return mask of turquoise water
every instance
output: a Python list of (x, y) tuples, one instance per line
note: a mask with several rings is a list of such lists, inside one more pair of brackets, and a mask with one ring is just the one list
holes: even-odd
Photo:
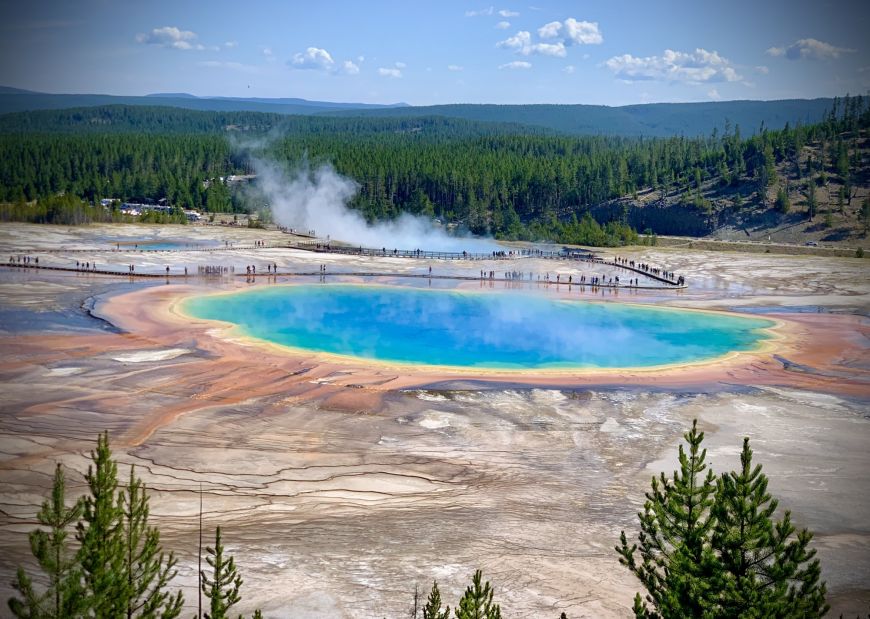
[(752, 350), (767, 335), (761, 330), (774, 324), (771, 320), (625, 304), (554, 300), (537, 295), (512, 292), (476, 293), (389, 287), (385, 286), (321, 285), (275, 286), (225, 295), (193, 297), (184, 302), (183, 311), (195, 317), (225, 321), (238, 325), (244, 334), (286, 346), (386, 361), (470, 367), (525, 369), (570, 367), (599, 368), (638, 367), (696, 361), (716, 357), (731, 351)]

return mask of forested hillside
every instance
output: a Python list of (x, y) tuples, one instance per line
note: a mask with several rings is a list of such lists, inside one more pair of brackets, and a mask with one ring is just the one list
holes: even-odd
[(544, 127), (568, 134), (666, 137), (678, 135), (693, 137), (709, 135), (715, 130), (721, 133), (727, 124), (742, 126), (747, 133), (758, 132), (763, 125), (769, 129), (779, 129), (797, 123), (809, 124), (820, 121), (833, 104), (833, 99), (748, 101), (643, 104), (615, 107), (591, 105), (522, 105), (454, 104), (390, 109), (348, 110), (325, 112), (330, 115), (354, 115), (368, 117), (422, 116), (433, 115), (482, 121), (508, 122)]
[(199, 98), (184, 94), (168, 94), (157, 96), (117, 96), (96, 94), (78, 95), (35, 93), (23, 91), (11, 93), (0, 90), (0, 113), (123, 105), (152, 107), (156, 105), (192, 110), (226, 112), (255, 112), (282, 115), (330, 115), (384, 118), (437, 116), (486, 122), (509, 123), (540, 127), (573, 135), (606, 135), (664, 137), (680, 135), (691, 137), (710, 135), (714, 129), (722, 132), (727, 121), (733, 126), (740, 125), (747, 134), (757, 132), (763, 123), (768, 129), (779, 129), (788, 124), (818, 122), (832, 105), (833, 99), (761, 101), (737, 101), (670, 104), (662, 103), (621, 106), (583, 105), (520, 105), (458, 104), (425, 106), (349, 104), (283, 99)]
[[(739, 211), (752, 203), (765, 211), (788, 211), (768, 196), (781, 188), (795, 202), (800, 192), (809, 194), (833, 181), (839, 185), (851, 207), (855, 187), (866, 186), (866, 136), (870, 120), (870, 101), (859, 97), (835, 101), (822, 123), (761, 130), (748, 138), (744, 129), (730, 124), (706, 137), (635, 138), (537, 133), (524, 126), (439, 118), (321, 118), (118, 107), (19, 114), (0, 118), (0, 201), (21, 203), (66, 192), (93, 201), (106, 197), (126, 200), (167, 198), (174, 205), (220, 211), (251, 209), (244, 196), (213, 178), (255, 171), (253, 157), (294, 165), (305, 157), (314, 164), (329, 163), (360, 185), (352, 205), (370, 220), (392, 218), (405, 211), (463, 225), (475, 232), (511, 238), (611, 243), (627, 237), (615, 229), (607, 240), (594, 230), (596, 224), (629, 224), (658, 233), (706, 234), (726, 210)], [(638, 195), (635, 205), (618, 200)], [(800, 169), (784, 179), (788, 167)], [(725, 195), (711, 200), (711, 192)], [(642, 200), (656, 194), (659, 200)]]

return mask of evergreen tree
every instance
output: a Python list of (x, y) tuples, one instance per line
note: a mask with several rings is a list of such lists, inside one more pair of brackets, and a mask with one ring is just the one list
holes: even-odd
[(433, 581), (433, 586), (423, 609), (423, 619), (449, 619), (449, 605), (442, 612), (441, 607), (442, 602), (439, 589), (436, 581)]
[(780, 213), (786, 214), (790, 211), (791, 207), (791, 203), (788, 194), (787, 189), (782, 186), (780, 186), (777, 192), (777, 195), (775, 203), (776, 208)]
[(83, 501), (82, 521), (77, 524), (77, 538), (81, 545), (78, 555), (83, 574), (90, 613), (97, 617), (120, 617), (126, 615), (131, 597), (131, 591), (126, 577), (125, 560), (125, 549), (122, 524), (123, 510), (120, 495), (116, 496), (117, 480), (117, 466), (112, 459), (107, 432), (98, 437), (97, 450), (91, 452), (92, 464), (85, 477), (90, 493)]
[(149, 506), (145, 486), (135, 475), (135, 468), (131, 465), (129, 483), (125, 486), (121, 499), (123, 514), (123, 529), (125, 558), (124, 569), (129, 595), (126, 614), (129, 619), (134, 617), (171, 619), (178, 616), (182, 609), (183, 597), (180, 591), (173, 595), (166, 591), (167, 584), (176, 574), (175, 566), (176, 560), (171, 552), (168, 557), (162, 552), (159, 532), (156, 527), (148, 526)]
[(816, 184), (814, 179), (810, 178), (807, 182), (807, 192), (806, 196), (807, 212), (808, 219), (813, 219), (817, 213), (818, 204), (815, 190)]
[(719, 584), (720, 608), (716, 615), (726, 617), (822, 617), (829, 608), (825, 602), (826, 584), (819, 583), (820, 566), (814, 550), (807, 549), (813, 534), (802, 529), (793, 540), (794, 527), (790, 521), (790, 513), (786, 512), (782, 521), (774, 523), (773, 516), (779, 503), (767, 491), (768, 480), (760, 465), (752, 466), (752, 451), (749, 446), (749, 440), (745, 437), (741, 457), (741, 470), (721, 475), (718, 481), (716, 500), (712, 511), (716, 521), (711, 541), (719, 556), (721, 570)]
[(477, 570), (473, 576), (472, 585), (468, 587), (460, 600), (455, 612), (456, 619), (501, 619), (500, 608), (498, 604), (493, 604), (493, 597), (494, 593), (489, 582), (481, 586), (482, 576), (481, 570)]
[(206, 574), (204, 569), (202, 573), (202, 591), (210, 600), (210, 612), (205, 613), (205, 619), (227, 619), (229, 609), (241, 600), (240, 589), (243, 582), (236, 569), (233, 556), (224, 559), (224, 548), (221, 542), (221, 528), (217, 527), (214, 547), (207, 547), (207, 562), (212, 569), (211, 579)]
[(67, 508), (65, 501), (65, 480), (61, 465), (57, 463), (50, 499), (46, 500), (37, 516), (38, 523), (47, 529), (37, 529), (31, 532), (29, 538), (31, 550), (39, 566), (48, 577), (48, 588), (40, 595), (33, 588), (31, 578), (19, 567), (13, 586), (21, 595), (23, 599), (13, 598), (9, 600), (10, 609), (15, 617), (24, 618), (60, 619), (77, 615), (82, 609), (83, 594), (80, 583), (81, 576), (75, 558), (67, 543), (68, 529), (79, 517), (82, 510), (81, 501), (77, 501), (72, 507)]
[[(715, 494), (714, 476), (710, 469), (704, 477), (706, 450), (700, 449), (704, 434), (698, 431), (696, 420), (690, 431), (684, 435), (689, 450), (688, 455), (681, 444), (679, 451), (680, 470), (674, 472), (673, 479), (668, 479), (663, 472), (659, 479), (652, 477), (652, 490), (647, 494), (643, 512), (638, 514), (641, 526), (637, 544), (628, 545), (625, 532), (621, 532), (620, 545), (615, 548), (620, 555), (620, 562), (635, 574), (647, 591), (645, 602), (637, 593), (634, 610), (637, 617), (700, 617), (710, 612), (715, 591), (715, 578), (717, 574), (717, 562), (709, 543), (710, 532), (714, 523), (710, 514)], [(637, 562), (635, 554), (639, 550), (641, 562)]]
[[(704, 468), (705, 451), (700, 449), (703, 438), (694, 421), (692, 430), (684, 436), (689, 445), (689, 457), (680, 449), (681, 474), (675, 472), (673, 483), (661, 476), (661, 488), (655, 478), (641, 520), (639, 539), (641, 565), (634, 558), (639, 545), (628, 546), (624, 531), (617, 549), (621, 562), (634, 572), (647, 590), (646, 601), (639, 594), (635, 597), (634, 610), (636, 617), (690, 617), (728, 618), (795, 617), (814, 618), (823, 616), (829, 608), (825, 601), (826, 587), (820, 580), (820, 565), (809, 545), (813, 535), (805, 529), (796, 533), (788, 511), (780, 522), (772, 519), (778, 504), (767, 492), (767, 479), (759, 466), (753, 467), (748, 439), (744, 440), (740, 471), (721, 476), (715, 485), (715, 495), (711, 498), (714, 486), (711, 471), (700, 486), (694, 481)], [(694, 527), (689, 525), (693, 511), (696, 515)]]

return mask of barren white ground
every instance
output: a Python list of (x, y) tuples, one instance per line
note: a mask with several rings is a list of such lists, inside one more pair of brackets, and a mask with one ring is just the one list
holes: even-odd
[[(134, 465), (151, 489), (153, 521), (161, 528), (164, 546), (179, 557), (179, 578), (190, 610), (195, 609), (198, 490), (202, 486), (207, 539), (218, 524), (244, 578), (240, 613), (259, 607), (270, 617), (406, 617), (416, 582), (425, 592), (435, 578), (452, 607), (477, 567), (484, 570), (507, 617), (628, 617), (637, 584), (612, 551), (621, 529), (632, 533), (651, 475), (674, 469), (681, 433), (698, 417), (715, 472), (736, 466), (743, 435), (751, 438), (756, 459), (771, 477), (770, 489), (799, 525), (813, 529), (835, 616), (865, 612), (870, 601), (870, 413), (870, 392), (849, 396), (796, 389), (788, 384), (765, 386), (717, 383), (706, 389), (631, 388), (529, 389), (516, 385), (485, 388), (470, 382), (392, 393), (377, 408), (349, 411), (286, 395), (198, 409), (162, 427), (141, 445), (115, 448), (118, 459)], [(15, 565), (30, 565), (26, 534), (45, 495), (55, 461), (69, 467), (70, 494), (82, 491), (81, 476), (97, 433), (105, 429), (120, 437), (141, 415), (196, 395), (172, 388), (172, 376), (203, 357), (192, 340), (155, 350), (144, 341), (141, 349), (77, 355), (45, 363), (17, 338), (25, 335), (88, 334), (91, 327), (77, 307), (89, 297), (154, 284), (83, 275), (0, 269), (0, 309), (3, 349), (0, 382), (0, 591), (7, 598)], [(866, 260), (716, 253), (640, 248), (619, 253), (687, 275), (691, 286), (685, 293), (648, 293), (639, 300), (689, 307), (745, 309), (779, 307), (867, 316), (870, 302)], [(280, 270), (316, 271), (325, 263), (330, 273), (361, 271), (424, 273), (430, 264), (403, 259), (364, 259), (270, 249), (208, 252), (39, 254), (41, 265), (86, 261), (157, 271), (209, 264), (278, 264)], [(2, 225), (0, 247), (7, 255), (34, 248), (106, 249), (112, 239), (170, 238), (235, 242), (286, 240), (280, 234), (257, 231), (162, 226), (64, 228)], [(531, 260), (514, 267), (503, 262), (431, 263), (435, 272), (473, 274), (487, 270), (581, 275), (586, 267)], [(864, 358), (841, 370), (853, 377), (870, 371), (866, 335), (855, 331)], [(246, 379), (242, 366), (224, 378), (229, 383)]]

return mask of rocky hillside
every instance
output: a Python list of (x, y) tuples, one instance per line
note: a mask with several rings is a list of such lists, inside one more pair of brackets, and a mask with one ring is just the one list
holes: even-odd
[(870, 136), (866, 127), (811, 141), (775, 163), (766, 186), (758, 172), (737, 174), (700, 172), (700, 182), (681, 187), (659, 188), (647, 187), (633, 195), (607, 202), (593, 208), (593, 214), (599, 221), (623, 217), (639, 231), (653, 230), (656, 234), (700, 237), (737, 241), (753, 240), (780, 243), (818, 243), (853, 247), (864, 244), (870, 224), (870, 206), (864, 206), (870, 193)]

